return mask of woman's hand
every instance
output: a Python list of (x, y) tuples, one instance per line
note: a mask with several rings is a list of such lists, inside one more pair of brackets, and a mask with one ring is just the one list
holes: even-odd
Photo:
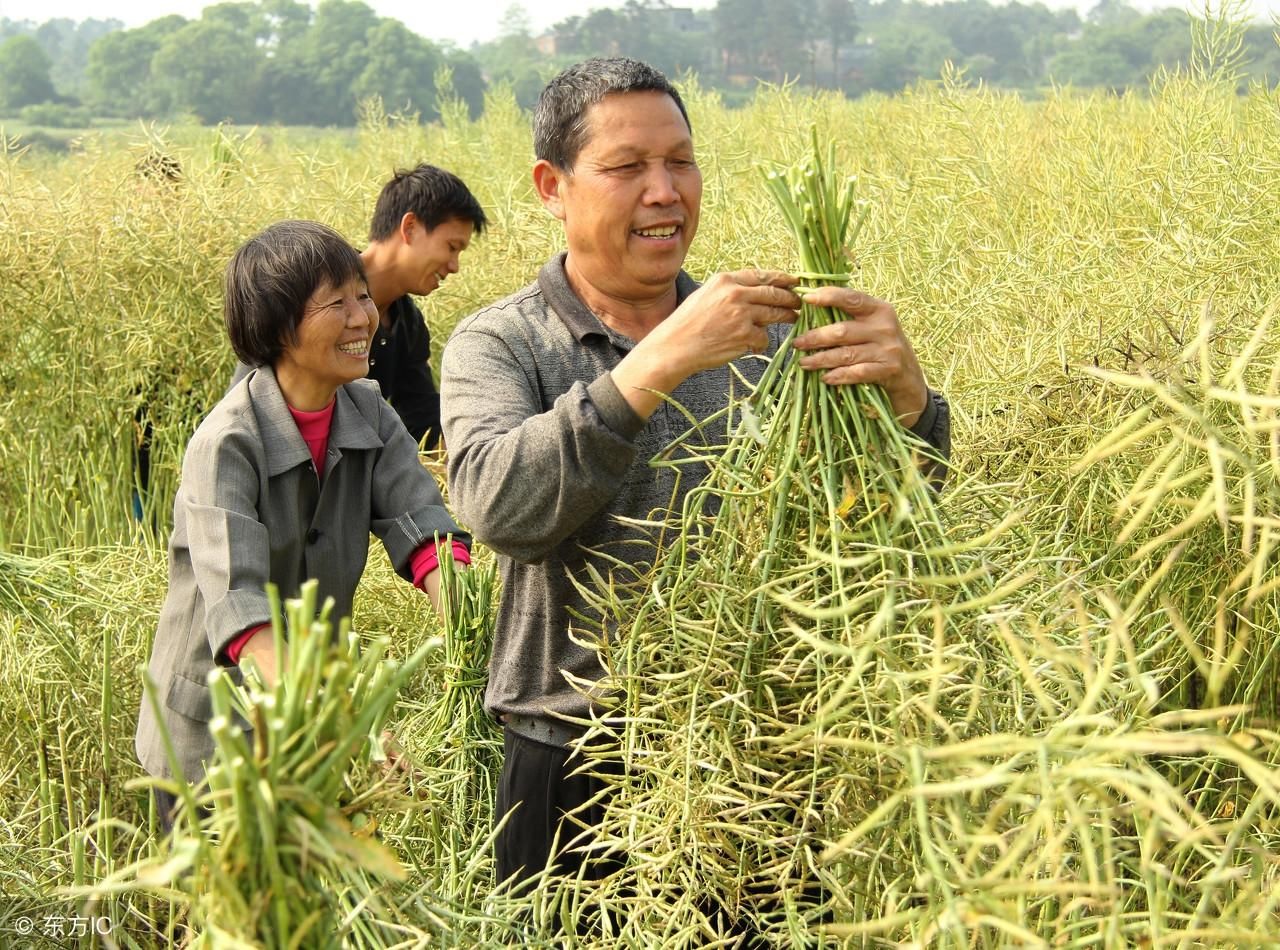
[[(428, 595), (439, 617), (447, 622), (448, 618), (444, 614), (440, 591), (441, 585), (441, 571), (439, 566), (446, 558), (452, 562), (454, 570), (465, 570), (469, 565), (454, 558), (454, 546), (451, 540), (446, 539), (438, 542), (436, 548), (436, 565), (423, 575), (416, 585)], [(419, 553), (415, 553), (415, 562), (419, 557)]]
[[(423, 579), (421, 588), (428, 596), (438, 616), (443, 620), (448, 620), (444, 615), (440, 591), (441, 583), (441, 570), (437, 568), (428, 573)], [(451, 557), (451, 553), (442, 545), (441, 550), (441, 557)]]
[(279, 679), (280, 671), (287, 660), (287, 645), (284, 649), (285, 654), (277, 660), (273, 631), (271, 625), (266, 624), (249, 638), (241, 649), (238, 662), (242, 662), (247, 658), (251, 658), (256, 664), (265, 686), (269, 689), (274, 689)]

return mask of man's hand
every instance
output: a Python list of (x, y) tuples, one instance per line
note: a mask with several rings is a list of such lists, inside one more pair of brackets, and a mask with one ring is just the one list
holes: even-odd
[(779, 271), (746, 270), (719, 274), (709, 280), (642, 339), (611, 373), (619, 390), (639, 415), (646, 419), (658, 406), (661, 398), (647, 390), (668, 394), (694, 373), (724, 365), (751, 352), (764, 352), (770, 344), (766, 328), (771, 323), (794, 322), (802, 300), (791, 290), (797, 279)]
[(718, 367), (752, 352), (764, 352), (770, 343), (766, 329), (769, 324), (796, 321), (802, 299), (791, 290), (797, 282), (796, 278), (782, 272), (765, 270), (744, 270), (715, 275), (696, 291), (645, 339), (668, 348), (678, 364), (687, 368), (686, 377), (702, 370)]
[(810, 352), (799, 360), (799, 365), (805, 370), (825, 370), (822, 380), (830, 384), (875, 383), (883, 387), (901, 425), (908, 428), (917, 421), (927, 405), (928, 392), (924, 377), (912, 348), (903, 332), (894, 309), (889, 303), (852, 289), (825, 287), (806, 294), (807, 304), (834, 308), (847, 314), (850, 319), (829, 326), (812, 329), (793, 340), (794, 349)]

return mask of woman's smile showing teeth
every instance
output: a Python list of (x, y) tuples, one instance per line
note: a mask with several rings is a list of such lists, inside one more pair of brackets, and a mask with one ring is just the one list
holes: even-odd
[(339, 345), (338, 349), (345, 354), (358, 357), (367, 355), (368, 347), (368, 340), (361, 340)]

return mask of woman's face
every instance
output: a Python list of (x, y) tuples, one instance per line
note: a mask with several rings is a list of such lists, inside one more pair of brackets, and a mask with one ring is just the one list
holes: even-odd
[[(297, 342), (286, 347), (276, 364), (276, 371), (286, 391), (294, 408), (306, 410), (323, 408), (339, 386), (367, 376), (369, 346), (378, 322), (378, 314), (364, 279), (356, 277), (338, 287), (324, 282), (314, 290), (304, 308), (303, 317), (297, 328)], [(297, 402), (312, 403), (319, 400), (321, 405), (301, 405)]]

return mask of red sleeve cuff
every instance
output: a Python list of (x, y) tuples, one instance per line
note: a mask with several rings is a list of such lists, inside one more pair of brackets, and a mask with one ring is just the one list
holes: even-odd
[(245, 630), (231, 641), (224, 650), (224, 654), (231, 664), (238, 664), (240, 655), (245, 645), (253, 636), (261, 630), (268, 628), (270, 624), (262, 623)]
[[(414, 579), (413, 584), (421, 589), (426, 577), (439, 566), (439, 558), (437, 546), (434, 541), (428, 541), (419, 546), (411, 556), (411, 572)], [(451, 545), (452, 560), (457, 563), (470, 565), (469, 551), (464, 543), (454, 540)]]

